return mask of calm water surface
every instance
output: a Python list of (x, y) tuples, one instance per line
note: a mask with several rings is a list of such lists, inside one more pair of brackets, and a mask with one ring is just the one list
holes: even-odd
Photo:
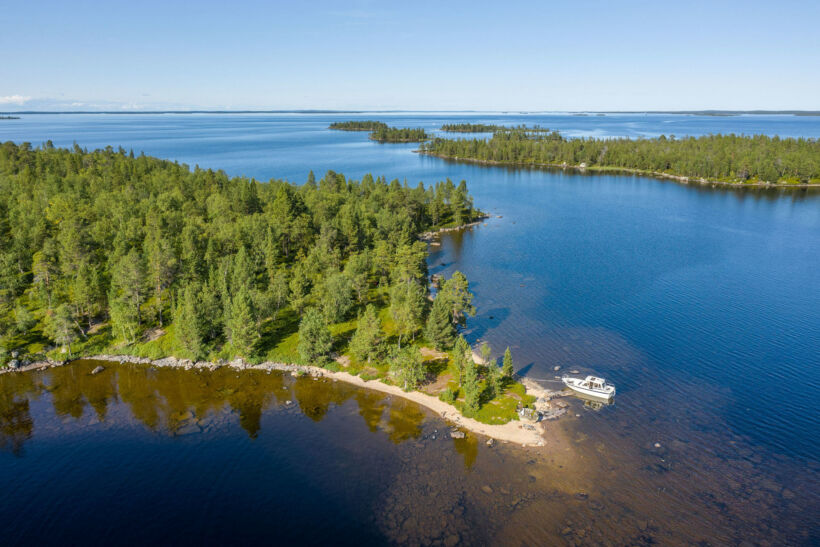
[[(724, 132), (820, 137), (820, 119), (786, 116), (532, 115), (375, 114), (371, 115), (43, 115), (2, 122), (0, 139), (93, 147), (112, 145), (245, 176), (303, 181), (309, 171), (334, 170), (355, 178), (369, 172), (414, 183), (466, 179), (478, 205), (496, 216), (479, 227), (443, 238), (429, 258), (433, 274), (464, 270), (476, 294), (478, 315), (468, 323), (468, 340), (487, 339), (499, 352), (510, 344), (522, 373), (554, 386), (554, 366), (601, 374), (619, 386), (616, 404), (595, 412), (575, 402), (572, 417), (556, 425), (555, 449), (540, 454), (471, 442), (469, 450), (438, 434), (444, 424), (414, 407), (333, 384), (316, 390), (323, 418), (317, 421), (288, 378), (263, 377), (254, 387), (223, 388), (225, 378), (200, 379), (197, 373), (118, 368), (96, 378), (62, 368), (28, 377), (2, 375), (4, 452), (0, 452), (0, 523), (12, 523), (14, 541), (30, 541), (52, 531), (82, 539), (82, 530), (95, 530), (99, 539), (172, 537), (217, 541), (236, 536), (251, 541), (286, 540), (373, 542), (408, 541), (599, 542), (605, 536), (617, 544), (664, 542), (810, 544), (818, 542), (820, 469), (816, 447), (820, 377), (820, 194), (801, 191), (744, 191), (684, 186), (646, 178), (483, 167), (444, 161), (411, 153), (415, 145), (381, 145), (367, 141), (366, 134), (326, 131), (331, 120), (376, 117), (394, 125), (435, 128), (448, 120), (540, 124), (573, 135), (691, 135)], [(384, 418), (395, 414), (415, 424), (408, 435)], [(206, 420), (181, 436), (173, 424)], [(372, 418), (381, 403), (394, 410)]]

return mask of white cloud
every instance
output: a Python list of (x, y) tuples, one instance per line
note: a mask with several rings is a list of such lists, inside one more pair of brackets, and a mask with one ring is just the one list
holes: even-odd
[(11, 104), (22, 105), (31, 99), (31, 97), (19, 95), (11, 95), (7, 96), (0, 96), (0, 104)]

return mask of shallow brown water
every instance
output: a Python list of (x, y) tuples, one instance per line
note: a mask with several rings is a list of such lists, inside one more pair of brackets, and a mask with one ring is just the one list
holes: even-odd
[[(327, 380), (255, 371), (193, 371), (110, 364), (98, 376), (89, 373), (99, 363), (81, 362), (36, 373), (0, 375), (0, 518), (5, 544), (73, 542), (90, 543), (218, 543), (224, 541), (370, 544), (389, 543), (493, 543), (515, 545), (572, 544), (738, 544), (747, 539), (760, 544), (810, 543), (801, 488), (787, 489), (761, 475), (743, 456), (714, 458), (705, 439), (653, 448), (595, 426), (611, 409), (593, 412), (574, 401), (572, 418), (550, 424), (547, 447), (525, 449), (497, 443), (490, 448), (484, 438), (450, 439), (448, 424), (409, 401)], [(702, 459), (724, 463), (707, 476), (700, 474)]]

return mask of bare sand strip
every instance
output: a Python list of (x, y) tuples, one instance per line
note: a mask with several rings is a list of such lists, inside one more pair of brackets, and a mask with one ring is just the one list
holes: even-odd
[[(84, 360), (151, 365), (164, 368), (199, 369), (213, 370), (226, 366), (238, 370), (274, 370), (284, 372), (308, 374), (315, 377), (324, 377), (410, 400), (431, 410), (456, 426), (500, 441), (513, 443), (523, 446), (541, 446), (545, 445), (544, 430), (542, 423), (525, 424), (519, 421), (514, 421), (501, 425), (485, 424), (464, 416), (453, 406), (431, 395), (416, 391), (406, 392), (395, 386), (387, 384), (379, 380), (366, 380), (343, 371), (335, 372), (318, 367), (272, 362), (266, 362), (256, 365), (249, 364), (240, 359), (221, 364), (202, 361), (197, 362), (171, 357), (155, 360), (125, 355), (97, 355), (90, 357), (83, 357)], [(17, 370), (22, 371), (37, 370), (70, 364), (53, 362), (36, 362)], [(2, 372), (12, 372), (10, 369)]]

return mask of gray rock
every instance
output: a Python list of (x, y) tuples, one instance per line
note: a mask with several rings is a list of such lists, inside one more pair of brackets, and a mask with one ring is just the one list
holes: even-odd
[(465, 433), (462, 431), (455, 429), (451, 431), (450, 436), (455, 439), (462, 439), (466, 437)]
[(562, 368), (559, 366), (554, 366), (553, 369), (554, 371), (558, 371)]
[[(20, 364), (18, 360), (13, 358), (8, 364), (8, 368), (15, 370), (19, 368)], [(12, 355), (14, 356), (16, 352), (13, 352)]]
[(494, 439), (491, 438), (486, 441), (486, 445), (489, 447), (492, 447), (495, 443)]
[(91, 372), (92, 375), (95, 375), (100, 373), (104, 371), (105, 369), (102, 365), (95, 367)]
[(481, 489), (482, 491), (487, 494), (491, 494), (493, 493), (493, 489), (488, 485), (485, 485), (481, 487)]

